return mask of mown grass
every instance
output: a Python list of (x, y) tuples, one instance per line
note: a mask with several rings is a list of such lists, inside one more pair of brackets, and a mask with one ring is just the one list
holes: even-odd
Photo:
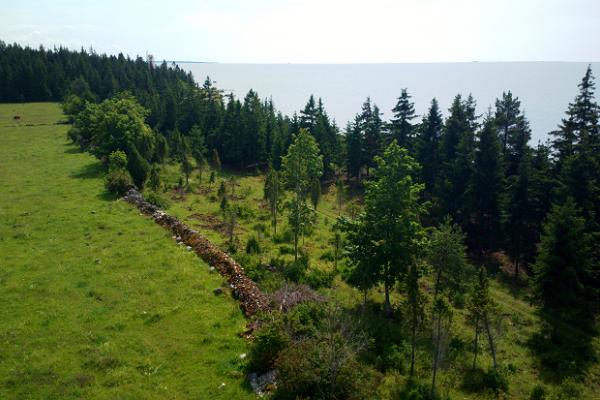
[[(259, 259), (264, 263), (269, 261), (271, 257), (279, 257), (290, 262), (294, 257), (285, 250), (290, 250), (291, 242), (275, 243), (270, 235), (271, 230), (268, 212), (262, 201), (264, 178), (260, 173), (243, 175), (219, 172), (215, 183), (209, 184), (208, 179), (210, 172), (204, 171), (201, 179), (196, 175), (192, 176), (190, 189), (182, 195), (173, 190), (182, 175), (177, 164), (163, 166), (162, 174), (163, 182), (169, 188), (165, 194), (172, 202), (169, 212), (176, 215), (226, 249), (228, 237), (199, 219), (197, 215), (210, 215), (216, 219), (221, 219), (217, 189), (221, 181), (230, 182), (233, 174), (236, 184), (234, 191), (236, 204), (249, 211), (249, 217), (238, 219), (236, 230), (238, 253), (243, 253), (249, 236), (259, 237), (263, 253), (249, 257), (255, 262)], [(491, 285), (491, 292), (502, 318), (501, 330), (497, 338), (497, 357), (502, 369), (509, 379), (509, 389), (508, 398), (528, 399), (534, 387), (539, 384), (546, 386), (550, 393), (558, 391), (561, 384), (560, 380), (551, 378), (559, 371), (550, 371), (540, 364), (528, 343), (531, 337), (541, 330), (541, 324), (535, 308), (530, 302), (527, 287), (517, 293), (505, 282), (510, 281), (500, 271), (490, 270), (494, 273)], [(438, 380), (441, 393), (449, 395), (453, 399), (482, 399), (495, 398), (493, 394), (467, 392), (461, 388), (465, 377), (471, 369), (473, 331), (465, 322), (465, 309), (456, 309), (451, 333), (454, 338), (448, 357), (449, 361), (441, 372)], [(327, 271), (333, 270), (333, 262), (324, 255), (333, 251), (331, 228), (338, 214), (335, 198), (335, 191), (326, 189), (318, 208), (318, 221), (312, 234), (306, 237), (302, 246), (310, 256), (310, 267)], [(573, 378), (574, 384), (581, 390), (580, 399), (597, 399), (600, 392), (600, 365), (597, 363), (581, 369), (581, 373)], [(341, 303), (349, 309), (358, 309), (363, 300), (362, 294), (347, 285), (337, 276), (331, 288), (320, 289), (331, 298)], [(430, 339), (430, 329), (426, 328), (423, 333), (418, 358), (418, 376), (424, 382), (429, 382), (431, 374)], [(406, 381), (406, 375), (388, 370), (380, 387), (381, 398), (389, 398), (396, 389)], [(477, 365), (491, 369), (492, 361), (484, 339), (482, 337)], [(383, 303), (383, 288), (377, 288), (369, 293), (369, 302), (376, 304)], [(285, 210), (279, 219), (278, 233), (288, 230)], [(394, 305), (399, 306), (404, 298), (396, 291), (393, 296)], [(257, 223), (266, 226), (266, 235), (260, 236), (256, 231)], [(597, 337), (593, 343), (596, 353), (600, 355), (600, 342)], [(349, 214), (351, 202), (357, 202), (356, 198), (347, 201), (344, 213)], [(425, 289), (433, 287), (427, 277), (424, 281)], [(391, 322), (381, 322), (401, 325), (401, 321)]]
[[(0, 399), (241, 399), (255, 397), (244, 383), (242, 354), (247, 352), (247, 343), (238, 336), (246, 323), (236, 302), (228, 296), (215, 296), (211, 290), (224, 284), (220, 275), (210, 272), (207, 265), (173, 241), (167, 231), (141, 215), (131, 206), (108, 196), (103, 187), (103, 170), (98, 161), (66, 142), (67, 125), (57, 123), (63, 119), (58, 104), (0, 105)], [(14, 115), (22, 116), (18, 122), (13, 119)]]

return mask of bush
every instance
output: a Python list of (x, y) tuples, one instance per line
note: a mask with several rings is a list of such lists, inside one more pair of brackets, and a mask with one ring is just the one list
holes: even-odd
[(258, 254), (262, 253), (260, 244), (258, 240), (255, 236), (251, 236), (248, 240), (246, 245), (246, 249), (245, 249), (247, 254)]
[(298, 283), (302, 282), (305, 276), (309, 266), (309, 259), (307, 254), (301, 252), (299, 258), (295, 261), (288, 264), (284, 270), (284, 277), (289, 280), (293, 282)]
[(545, 400), (547, 399), (547, 395), (546, 390), (544, 386), (537, 384), (533, 389), (530, 396), (530, 400)]
[(158, 193), (158, 192), (151, 191), (147, 193), (144, 195), (146, 201), (155, 206), (161, 209), (168, 209), (170, 206), (170, 201), (165, 197)]
[(124, 195), (131, 186), (132, 188), (133, 184), (132, 179), (128, 172), (124, 169), (113, 169), (107, 174), (105, 182), (105, 186), (110, 193), (120, 196)]
[(282, 232), (278, 232), (275, 236), (274, 234), (273, 239), (274, 243), (278, 244), (285, 243), (292, 243), (293, 241), (293, 233), (290, 229), (286, 229)]
[[(286, 348), (281, 353), (277, 359), (275, 364), (279, 372), (278, 388), (274, 398), (283, 399), (296, 399), (300, 398), (321, 399), (371, 399), (376, 389), (376, 373), (371, 369), (360, 363), (356, 355), (346, 340), (341, 335), (325, 336), (308, 339)], [(334, 342), (327, 339), (335, 336)]]
[(249, 354), (249, 362), (248, 367), (251, 372), (263, 373), (273, 369), (275, 361), (281, 351), (289, 345), (290, 340), (280, 324), (273, 323), (261, 329), (258, 333), (257, 333)]
[(127, 169), (130, 173), (136, 186), (141, 189), (143, 188), (147, 179), (149, 173), (150, 167), (147, 161), (140, 154), (137, 149), (133, 148), (130, 153), (127, 163)]
[(307, 272), (305, 271), (304, 277), (300, 280), (305, 283), (314, 289), (318, 289), (324, 287), (328, 288), (332, 286), (335, 276), (335, 272), (330, 272), (324, 271), (317, 269), (311, 269)]
[(551, 398), (553, 400), (564, 400), (577, 399), (581, 398), (582, 390), (581, 385), (577, 383), (570, 379), (567, 379), (558, 387)]
[(440, 397), (436, 395), (431, 396), (430, 384), (425, 383), (410, 379), (409, 379), (405, 385), (398, 388), (393, 394), (391, 399), (398, 400), (436, 400)]
[(108, 163), (109, 171), (117, 169), (125, 169), (128, 163), (126, 153), (120, 150), (117, 150), (110, 153), (108, 157)]
[(492, 392), (497, 395), (501, 392), (508, 393), (508, 381), (505, 375), (496, 369), (491, 369), (486, 371), (480, 368), (468, 371), (464, 378), (462, 388), (469, 392)]

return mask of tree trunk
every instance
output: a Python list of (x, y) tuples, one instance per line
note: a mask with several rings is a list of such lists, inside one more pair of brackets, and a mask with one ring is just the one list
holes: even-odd
[(414, 374), (415, 357), (416, 345), (416, 333), (417, 323), (416, 310), (413, 310), (412, 330), (411, 345), (411, 359), (410, 376), (412, 377)]
[(472, 370), (476, 368), (476, 362), (478, 354), (478, 350), (479, 330), (479, 320), (476, 320), (475, 325), (475, 329), (474, 348), (474, 354)]
[(488, 339), (488, 342), (493, 361), (493, 366), (495, 370), (497, 368), (496, 351), (494, 341), (489, 324), (488, 317), (486, 316), (488, 315), (484, 316), (484, 325)]
[(385, 284), (384, 282), (385, 292), (385, 304), (384, 309), (387, 317), (390, 318), (392, 317), (392, 309), (390, 299), (390, 291), (389, 274), (386, 273)]
[(434, 348), (433, 360), (432, 371), (432, 379), (431, 394), (431, 398), (434, 398), (435, 393), (436, 379), (439, 357), (441, 337), (441, 316), (438, 314), (436, 324), (436, 338)]

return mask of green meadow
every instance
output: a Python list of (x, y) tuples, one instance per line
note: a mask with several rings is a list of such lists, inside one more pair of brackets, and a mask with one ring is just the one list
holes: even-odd
[(244, 381), (243, 354), (247, 352), (247, 343), (239, 335), (246, 323), (237, 304), (229, 295), (213, 295), (213, 289), (224, 285), (223, 279), (192, 253), (177, 245), (169, 233), (129, 205), (110, 197), (103, 187), (103, 168), (97, 160), (68, 143), (61, 108), (55, 103), (0, 105), (0, 300), (0, 399), (241, 399), (254, 397)]
[[(238, 305), (229, 295), (215, 296), (211, 290), (224, 285), (224, 280), (197, 257), (176, 244), (169, 233), (129, 205), (108, 195), (103, 186), (104, 170), (98, 161), (67, 142), (67, 126), (57, 103), (0, 105), (0, 340), (0, 399), (232, 399), (255, 398), (244, 381), (244, 353), (248, 353), (248, 343), (238, 336), (246, 324)], [(215, 183), (208, 183), (209, 170), (191, 175), (190, 191), (180, 192), (174, 189), (182, 174), (177, 164), (166, 164), (161, 171), (166, 197), (171, 203), (169, 211), (225, 249), (228, 241), (219, 207), (217, 188), (223, 181), (233, 202), (243, 210), (235, 228), (238, 258), (268, 293), (279, 285), (258, 267), (274, 258), (293, 260), (285, 213), (279, 219), (277, 241), (272, 238), (268, 212), (262, 199), (264, 179), (261, 174), (233, 175), (225, 171), (218, 172)], [(600, 389), (600, 368), (597, 362), (582, 369), (581, 375), (560, 385), (560, 371), (546, 370), (529, 347), (529, 340), (541, 327), (525, 286), (516, 291), (497, 265), (491, 289), (504, 323), (497, 338), (498, 361), (507, 374), (510, 385), (508, 399), (528, 399), (535, 385), (542, 384), (552, 393), (568, 395), (568, 385), (578, 387), (581, 399), (596, 399)], [(453, 367), (443, 370), (439, 379), (441, 392), (455, 399), (489, 399), (492, 395), (461, 390), (462, 378), (470, 367), (472, 331), (465, 323), (465, 310), (456, 309), (453, 326)], [(313, 232), (300, 241), (310, 258), (310, 269), (334, 271), (332, 226), (338, 213), (334, 191), (325, 188)], [(331, 287), (319, 290), (349, 308), (361, 307), (362, 294), (346, 285), (337, 275)], [(379, 397), (386, 398), (405, 381), (407, 375), (389, 371), (383, 377)], [(431, 378), (426, 338), (419, 349), (417, 374), (424, 382)], [(251, 236), (258, 238), (261, 254), (245, 255), (245, 245)], [(384, 298), (382, 288), (370, 292), (370, 302), (380, 304)], [(347, 200), (342, 212), (351, 215), (358, 199)], [(478, 361), (484, 367), (491, 366), (491, 358), (483, 350)], [(374, 316), (372, 325), (392, 323)], [(396, 293), (392, 302), (398, 306), (404, 299)], [(597, 337), (592, 344), (598, 354), (600, 347)], [(431, 282), (424, 281), (426, 291), (431, 289)]]

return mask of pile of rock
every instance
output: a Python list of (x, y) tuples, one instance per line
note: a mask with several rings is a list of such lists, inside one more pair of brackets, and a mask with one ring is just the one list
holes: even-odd
[(225, 252), (220, 249), (199, 233), (185, 225), (176, 218), (167, 214), (153, 205), (145, 201), (140, 193), (134, 189), (130, 189), (122, 199), (133, 204), (143, 213), (151, 216), (159, 224), (166, 228), (170, 229), (177, 238), (188, 246), (207, 263), (215, 268), (221, 275), (225, 276), (235, 297), (240, 301), (240, 305), (245, 315), (250, 316), (260, 311), (269, 311), (269, 300), (258, 288), (254, 282), (246, 276), (243, 268)]

